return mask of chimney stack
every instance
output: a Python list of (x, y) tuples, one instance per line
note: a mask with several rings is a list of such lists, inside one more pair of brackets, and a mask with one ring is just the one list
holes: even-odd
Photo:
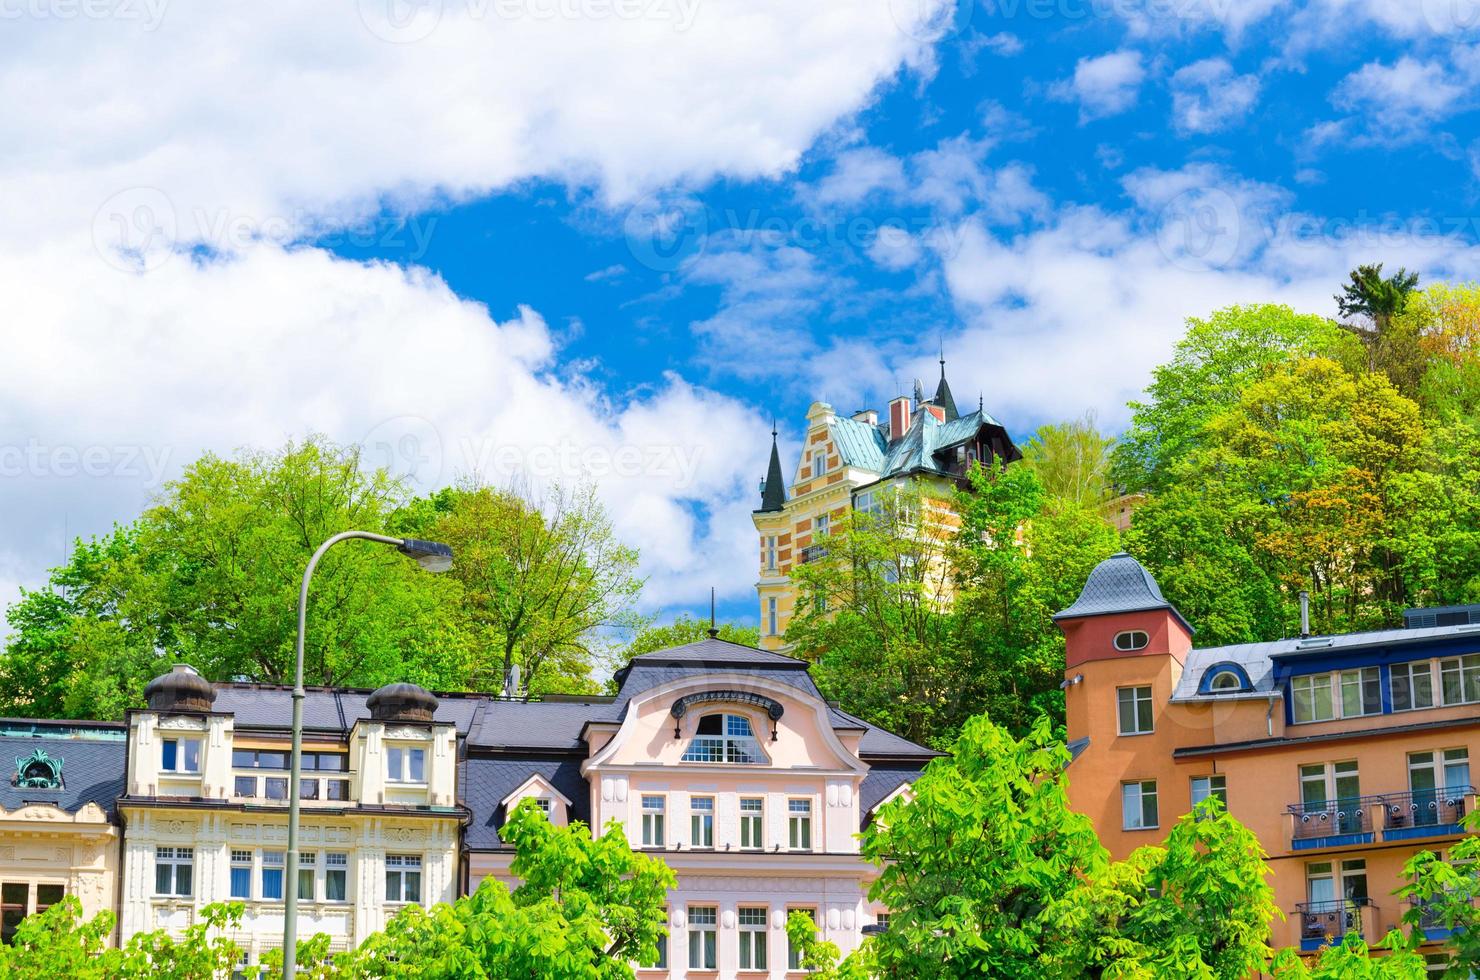
[(1301, 590), (1299, 594), (1300, 614), (1300, 636), (1303, 638), (1311, 636), (1310, 621), (1310, 596), (1309, 592), (1305, 590)]
[(889, 402), (889, 433), (891, 441), (900, 439), (907, 433), (911, 422), (911, 397), (902, 394)]

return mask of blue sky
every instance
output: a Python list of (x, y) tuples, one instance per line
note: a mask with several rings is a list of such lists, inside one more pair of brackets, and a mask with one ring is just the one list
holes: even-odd
[(0, 466), (0, 598), (37, 581), (71, 537), (131, 516), (195, 455), (322, 432), (365, 449), (424, 489), (461, 478), (597, 484), (624, 536), (643, 550), (650, 612), (702, 609), (714, 584), (729, 615), (752, 617), (753, 508), (774, 414), (790, 449), (813, 399), (850, 411), (932, 378), (942, 345), (958, 401), (978, 398), (1020, 438), (1042, 423), (1093, 411), (1112, 430), (1189, 318), (1235, 302), (1276, 302), (1333, 315), (1332, 293), (1357, 261), (1405, 265), (1431, 278), (1475, 279), (1480, 236), (1480, 0), (835, 0), (367, 0), (330, 11), (112, 0), (94, 17), (38, 0), (0, 38), (0, 95), (19, 108), (0, 124), (8, 193), (0, 190), (0, 283), (11, 298)]

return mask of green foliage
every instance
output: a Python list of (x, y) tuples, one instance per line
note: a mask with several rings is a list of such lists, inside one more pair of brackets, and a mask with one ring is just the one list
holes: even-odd
[(140, 703), (144, 685), (174, 662), (187, 662), (215, 680), (243, 677), (270, 683), (291, 682), (299, 586), (310, 555), (330, 535), (349, 529), (449, 540), (457, 549), (452, 575), (430, 575), (390, 548), (351, 540), (329, 551), (314, 573), (304, 671), (309, 684), (371, 686), (404, 679), (435, 689), (500, 689), (510, 664), (520, 664), (527, 691), (593, 689), (592, 668), (600, 661), (599, 628), (617, 622), (640, 590), (635, 552), (618, 542), (591, 491), (553, 497), (544, 511), (517, 495), (484, 489), (448, 490), (417, 500), (382, 472), (364, 473), (357, 452), (315, 438), (274, 453), (246, 452), (230, 460), (207, 454), (169, 484), (139, 520), (95, 540), (78, 543), (67, 565), (54, 570), (46, 588), (26, 592), (6, 613), (12, 631), (0, 664), (0, 712), (23, 716), (111, 718)]
[(462, 685), (481, 690), (501, 690), (512, 667), (520, 667), (522, 693), (595, 691), (591, 670), (604, 652), (598, 648), (598, 629), (621, 624), (643, 585), (637, 574), (638, 552), (618, 541), (609, 518), (590, 486), (575, 492), (556, 490), (540, 501), (508, 490), (474, 486), (444, 491), (399, 513), (393, 523), (401, 533), (451, 544), (456, 557), (450, 574), (462, 587), (458, 619), (468, 624), (473, 640)]
[(1480, 886), (1480, 822), (1480, 813), (1470, 813), (1464, 822), (1468, 834), (1449, 848), (1447, 860), (1432, 851), (1420, 851), (1408, 860), (1404, 870), (1410, 882), (1397, 894), (1410, 905), (1403, 922), (1410, 927), (1410, 938), (1415, 943), (1422, 938), (1422, 922), (1426, 915), (1434, 925), (1451, 931), (1449, 941), (1451, 957), (1447, 971), (1442, 975), (1448, 980), (1462, 980), (1480, 971)]
[[(654, 618), (646, 620), (637, 627), (631, 639), (622, 650), (622, 656), (627, 659), (651, 652), (696, 642), (708, 638), (709, 623), (683, 612), (668, 624), (658, 625)], [(757, 646), (759, 642), (759, 627), (719, 621), (716, 625), (718, 638), (747, 646)]]
[(224, 934), (240, 927), (244, 908), (242, 903), (214, 904), (204, 907), (199, 918), (177, 939), (163, 931), (135, 934), (122, 949), (106, 947), (115, 922), (113, 913), (105, 910), (90, 920), (83, 921), (80, 901), (74, 896), (68, 896), (46, 911), (22, 920), (13, 944), (0, 947), (0, 980), (26, 980), (43, 975), (83, 980), (210, 980), (226, 976), (241, 959), (242, 950)]
[(504, 980), (510, 976), (609, 979), (633, 977), (632, 963), (651, 963), (656, 959), (658, 938), (666, 931), (664, 904), (667, 890), (675, 886), (676, 878), (662, 861), (632, 852), (620, 827), (614, 824), (597, 839), (580, 823), (562, 828), (552, 826), (528, 801), (517, 809), (500, 832), (518, 852), (511, 870), (524, 881), (513, 893), (495, 879), (486, 878), (472, 894), (427, 910), (410, 905), (356, 951), (336, 957), (334, 976), (350, 980), (442, 980)]
[(1040, 426), (1029, 441), (1021, 447), (1023, 464), (1034, 472), (1039, 482), (1050, 496), (1081, 507), (1091, 508), (1103, 502), (1110, 487), (1110, 454), (1116, 440), (1099, 432), (1092, 412), (1071, 421)]
[(1361, 265), (1350, 273), (1349, 282), (1342, 287), (1342, 292), (1333, 297), (1342, 316), (1366, 318), (1379, 325), (1389, 321), (1404, 310), (1410, 295), (1418, 284), (1419, 275), (1400, 268), (1397, 273), (1385, 279), (1382, 275), (1382, 262), (1374, 265)]
[[(1346, 934), (1341, 943), (1323, 948), (1312, 964), (1306, 962), (1290, 948), (1282, 950), (1273, 963), (1273, 974), (1276, 980), (1425, 980), (1429, 977), (1423, 957), (1405, 944), (1399, 936), (1391, 935), (1380, 944), (1392, 950), (1386, 956), (1373, 956), (1367, 943), (1355, 932)], [(1456, 977), (1468, 977), (1469, 973), (1457, 973)]]

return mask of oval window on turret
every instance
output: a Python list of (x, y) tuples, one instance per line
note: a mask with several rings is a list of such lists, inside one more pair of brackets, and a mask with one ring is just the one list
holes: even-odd
[(1116, 634), (1113, 641), (1116, 650), (1127, 652), (1141, 650), (1149, 644), (1149, 637), (1146, 632), (1137, 630), (1120, 632)]

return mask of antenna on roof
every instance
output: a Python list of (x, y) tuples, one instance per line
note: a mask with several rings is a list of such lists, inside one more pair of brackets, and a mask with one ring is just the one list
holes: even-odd
[(715, 589), (711, 586), (711, 598), (710, 625), (708, 630), (708, 634), (711, 639), (717, 638), (719, 632), (716, 625), (715, 606)]
[(984, 411), (984, 394), (979, 393), (979, 413)]

